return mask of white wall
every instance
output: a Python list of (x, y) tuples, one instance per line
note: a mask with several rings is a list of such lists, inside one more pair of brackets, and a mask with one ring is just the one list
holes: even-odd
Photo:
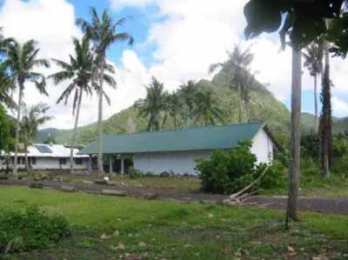
[[(202, 159), (207, 158), (211, 155), (211, 151), (191, 151), (189, 152), (177, 152), (155, 153), (146, 153), (136, 154), (133, 156), (134, 164), (134, 168), (144, 173), (149, 172), (157, 174), (164, 172), (173, 172), (178, 175), (181, 175), (187, 173), (193, 175), (198, 173), (195, 171), (196, 163), (196, 159)], [(258, 163), (266, 163), (268, 164), (272, 162), (274, 154), (273, 147), (273, 142), (262, 128), (256, 135), (252, 141), (251, 152), (255, 154)]]
[[(33, 170), (57, 170), (61, 169), (68, 170), (70, 169), (70, 159), (66, 157), (66, 164), (62, 165), (60, 165), (60, 159), (58, 158), (52, 158), (46, 157), (48, 158), (36, 158), (36, 164), (31, 164)], [(88, 168), (88, 158), (84, 158), (81, 160), (83, 160), (81, 165), (76, 165), (78, 164), (74, 163), (74, 169), (77, 170), (87, 170)], [(24, 159), (22, 159), (20, 164), (18, 164), (18, 169), (25, 169), (25, 166)], [(1, 164), (1, 161), (0, 164), (0, 170), (5, 170), (6, 168), (6, 164)]]
[(273, 144), (272, 140), (270, 138), (266, 132), (262, 129), (260, 129), (258, 133), (256, 135), (253, 140), (251, 151), (253, 153), (256, 155), (257, 161), (259, 163), (266, 163), (268, 164), (272, 162), (274, 157)]
[(200, 159), (209, 158), (211, 151), (191, 151), (189, 152), (178, 152), (156, 153), (149, 153), (135, 154), (133, 158), (134, 162), (134, 168), (141, 171), (145, 173), (148, 172), (159, 174), (163, 172), (173, 172), (178, 175), (188, 174), (192, 175), (197, 174), (195, 170), (196, 164), (196, 159)]

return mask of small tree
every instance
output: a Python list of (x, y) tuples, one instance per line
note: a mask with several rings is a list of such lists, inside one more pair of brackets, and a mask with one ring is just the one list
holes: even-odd
[(45, 123), (51, 119), (51, 117), (46, 115), (49, 108), (46, 104), (39, 104), (34, 106), (28, 108), (28, 107), (24, 106), (23, 113), (23, 117), (21, 120), (21, 128), (20, 126), (21, 131), (20, 133), (21, 139), (24, 145), (25, 159), (25, 166), (27, 171), (29, 171), (30, 167), (28, 155), (28, 148), (36, 137), (37, 135), (39, 126)]

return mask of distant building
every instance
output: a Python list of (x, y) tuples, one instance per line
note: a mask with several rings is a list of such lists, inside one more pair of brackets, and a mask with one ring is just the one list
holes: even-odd
[[(66, 170), (70, 169), (70, 148), (60, 145), (35, 144), (28, 147), (28, 156), (30, 168), (33, 170)], [(83, 155), (78, 154), (79, 150), (75, 148), (73, 153), (74, 159), (74, 166), (73, 164), (75, 170), (87, 170), (89, 165), (89, 156)], [(9, 157), (2, 153), (0, 156), (0, 170), (4, 170), (8, 166), (12, 168), (14, 161), (14, 153), (11, 153)], [(25, 169), (25, 155), (22, 151), (18, 155), (18, 169)], [(6, 159), (6, 158), (9, 158), (8, 163)]]
[[(275, 142), (266, 126), (261, 123), (247, 123), (222, 126), (182, 129), (167, 131), (151, 132), (123, 135), (113, 135), (105, 136), (103, 140), (103, 151), (105, 164), (104, 169), (110, 172), (116, 172), (125, 173), (131, 165), (136, 169), (145, 173), (150, 172), (155, 174), (159, 174), (163, 172), (173, 173), (177, 175), (189, 174), (190, 175), (195, 175), (196, 159), (208, 158), (214, 150), (224, 150), (233, 148), (242, 141), (251, 141), (252, 145), (251, 151), (254, 153), (258, 161), (264, 163), (271, 163), (273, 159), (276, 146)], [(97, 147), (97, 143), (92, 143), (82, 150), (80, 154), (86, 154), (95, 157), (98, 152)], [(94, 159), (94, 168), (96, 167)]]

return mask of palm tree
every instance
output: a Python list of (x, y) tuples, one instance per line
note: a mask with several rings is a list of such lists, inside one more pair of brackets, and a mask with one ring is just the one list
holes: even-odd
[(196, 123), (201, 122), (206, 126), (211, 125), (216, 125), (217, 123), (218, 122), (223, 123), (224, 121), (223, 117), (224, 113), (223, 112), (217, 105), (216, 99), (214, 98), (213, 93), (211, 90), (203, 90), (196, 93), (195, 102), (196, 103), (195, 108), (193, 112), (193, 114)]
[(179, 93), (173, 92), (175, 93), (169, 94), (164, 98), (166, 99), (165, 103), (166, 107), (165, 110), (166, 114), (163, 123), (163, 126), (169, 116), (172, 120), (174, 128), (176, 129), (182, 125), (181, 115), (183, 111), (182, 106), (183, 106), (183, 102), (180, 97)]
[(106, 10), (99, 16), (95, 8), (91, 8), (91, 22), (81, 19), (77, 19), (77, 24), (81, 26), (81, 28), (92, 41), (94, 46), (94, 50), (96, 54), (96, 66), (93, 72), (93, 83), (98, 89), (99, 98), (98, 107), (98, 170), (101, 175), (103, 172), (103, 155), (102, 151), (103, 145), (102, 141), (103, 129), (102, 121), (103, 115), (103, 92), (104, 94), (103, 85), (104, 80), (103, 78), (106, 61), (106, 52), (111, 45), (118, 42), (128, 41), (129, 45), (133, 43), (133, 38), (129, 34), (124, 32), (120, 33), (118, 31), (119, 27), (125, 22), (125, 18), (120, 19), (115, 22)]
[(317, 85), (318, 77), (322, 72), (322, 67), (323, 53), (321, 44), (317, 42), (314, 42), (306, 48), (304, 53), (303, 53), (305, 60), (304, 65), (308, 70), (311, 76), (313, 77), (314, 81), (314, 100), (315, 122), (315, 127), (314, 125), (315, 132), (317, 132), (319, 127), (318, 101), (318, 89)]
[(166, 110), (166, 100), (167, 94), (164, 90), (164, 85), (160, 82), (153, 76), (150, 86), (146, 87), (147, 95), (145, 99), (138, 101), (136, 105), (139, 110), (139, 116), (148, 118), (148, 122), (147, 129), (149, 131), (156, 131), (160, 130), (161, 126), (161, 121), (162, 115)]
[(23, 101), (23, 97), (25, 88), (28, 81), (34, 84), (34, 85), (41, 94), (48, 95), (46, 91), (46, 81), (44, 76), (40, 73), (35, 71), (36, 68), (42, 66), (48, 68), (49, 64), (47, 60), (38, 58), (39, 49), (36, 46), (36, 42), (32, 40), (28, 41), (23, 44), (18, 43), (17, 41), (13, 40), (6, 48), (6, 54), (7, 56), (4, 62), (4, 66), (8, 69), (10, 78), (11, 78), (18, 89), (19, 93), (18, 95), (17, 112), (16, 132), (15, 137), (15, 157), (13, 171), (14, 175), (18, 174), (17, 173), (17, 168), (18, 148), (20, 128), (21, 114), (21, 108)]
[[(84, 93), (88, 95), (92, 94), (94, 89), (92, 85), (92, 79), (94, 64), (94, 58), (90, 46), (90, 40), (85, 36), (80, 42), (77, 38), (73, 40), (74, 48), (74, 56), (70, 55), (68, 63), (64, 61), (54, 59), (54, 61), (62, 70), (50, 75), (49, 78), (52, 78), (55, 84), (59, 84), (68, 80), (70, 83), (57, 100), (57, 103), (64, 101), (66, 105), (71, 95), (73, 95), (73, 115), (75, 115), (73, 133), (71, 138), (70, 161), (70, 171), (73, 172), (73, 152), (76, 145), (76, 140), (82, 102)], [(117, 82), (108, 74), (104, 73), (104, 81), (107, 82), (110, 86), (115, 87)], [(114, 73), (114, 70), (112, 66), (108, 65), (104, 70), (110, 73)], [(104, 97), (109, 100), (105, 92), (104, 93)]]
[(178, 92), (179, 95), (185, 104), (187, 108), (187, 113), (184, 114), (184, 118), (186, 126), (190, 126), (192, 125), (193, 113), (195, 106), (195, 97), (198, 91), (196, 85), (194, 81), (191, 80), (187, 82), (187, 83), (180, 86), (180, 90)]
[(239, 120), (240, 124), (243, 120), (243, 108), (244, 106), (247, 116), (248, 116), (250, 96), (249, 98), (249, 88), (252, 83), (253, 85), (253, 76), (250, 70), (250, 66), (254, 58), (254, 56), (249, 49), (242, 50), (239, 46), (235, 46), (235, 47), (232, 53), (228, 53), (228, 60), (222, 63), (213, 64), (210, 68), (210, 72), (214, 72), (218, 68), (224, 70), (227, 75), (227, 80), (230, 88), (237, 87), (240, 96), (239, 109)]
[(21, 133), (20, 133), (22, 141), (24, 145), (25, 157), (25, 166), (27, 171), (31, 170), (30, 169), (29, 161), (28, 156), (28, 148), (37, 135), (38, 129), (39, 126), (45, 123), (51, 119), (51, 116), (46, 116), (46, 112), (50, 109), (46, 104), (39, 104), (28, 108), (24, 104), (23, 109), (23, 116), (21, 120), (21, 128), (20, 126)]

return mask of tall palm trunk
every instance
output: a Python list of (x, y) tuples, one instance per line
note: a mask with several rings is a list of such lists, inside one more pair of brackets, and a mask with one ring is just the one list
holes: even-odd
[(289, 219), (298, 220), (297, 213), (297, 205), (299, 184), (300, 174), (300, 151), (301, 129), (300, 127), (301, 111), (302, 78), (302, 70), (301, 68), (302, 64), (301, 57), (302, 59), (301, 49), (299, 48), (293, 47), (292, 68), (292, 86), (291, 109), (291, 138), (290, 142), (291, 148), (290, 159), (289, 180), (288, 201), (286, 221), (288, 225)]
[(103, 114), (103, 85), (104, 65), (104, 57), (101, 57), (99, 68), (99, 93), (98, 114), (98, 174), (102, 175), (104, 174), (103, 161), (103, 126), (102, 122)]
[(326, 178), (330, 177), (330, 158), (331, 154), (332, 134), (331, 101), (331, 95), (330, 68), (329, 46), (328, 42), (324, 42), (324, 56), (325, 64), (322, 82), (322, 111), (320, 131), (320, 142), (321, 146), (320, 150), (321, 154), (321, 171), (322, 177)]
[(15, 152), (13, 168), (13, 175), (16, 176), (18, 171), (18, 151), (19, 141), (20, 129), (21, 111), (21, 107), (23, 96), (23, 91), (24, 87), (22, 83), (20, 83), (19, 86), (19, 91), (17, 109), (17, 119), (16, 123), (15, 140)]
[(73, 136), (72, 134), (70, 153), (70, 173), (73, 173), (74, 167), (74, 161), (73, 154), (74, 148), (76, 144), (77, 131), (80, 114), (80, 111), (82, 99), (83, 92), (80, 88), (79, 98), (78, 96), (78, 102), (75, 119), (74, 125)]
[(317, 81), (317, 77), (318, 77), (316, 73), (314, 76), (314, 102), (315, 118), (315, 126), (314, 124), (315, 133), (317, 134), (319, 130), (319, 123), (318, 106), (318, 98)]

